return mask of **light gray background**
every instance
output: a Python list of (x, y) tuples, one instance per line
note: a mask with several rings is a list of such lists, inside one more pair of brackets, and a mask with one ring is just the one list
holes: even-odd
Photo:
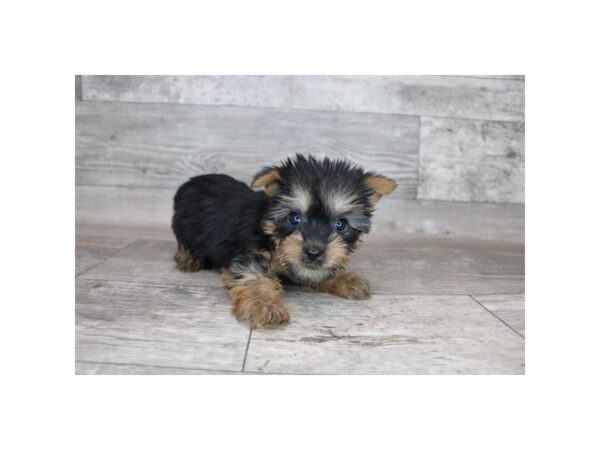
[(348, 158), (370, 169), (379, 171), (397, 180), (400, 188), (381, 204), (375, 218), (376, 231), (524, 242), (524, 76), (83, 76), (79, 81), (76, 126), (76, 215), (78, 222), (165, 228), (169, 224), (172, 194), (188, 177), (207, 172), (228, 173), (247, 182), (262, 165), (274, 163), (295, 152)]

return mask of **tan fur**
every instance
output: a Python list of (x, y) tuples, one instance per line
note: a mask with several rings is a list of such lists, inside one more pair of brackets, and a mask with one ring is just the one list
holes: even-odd
[(270, 251), (266, 250), (259, 250), (258, 253), (264, 259), (269, 262), (270, 262), (272, 258), (272, 254)]
[(372, 207), (379, 201), (382, 196), (387, 195), (394, 191), (397, 187), (397, 183), (393, 180), (386, 177), (377, 175), (378, 176), (372, 176), (365, 178), (364, 182), (367, 187), (371, 189), (373, 192), (369, 200)]
[(367, 299), (370, 297), (368, 281), (357, 274), (353, 272), (342, 272), (330, 280), (323, 282), (311, 284), (311, 288), (319, 292), (324, 292), (350, 299), (361, 300)]
[(304, 187), (297, 186), (293, 186), (292, 191), (292, 197), (288, 201), (292, 204), (294, 209), (299, 212), (306, 213), (309, 209), (313, 200), (311, 192)]
[(353, 202), (355, 197), (350, 193), (345, 192), (329, 191), (325, 197), (324, 202), (330, 210), (333, 216), (337, 216), (348, 212), (353, 210), (356, 206)]
[(278, 180), (280, 176), (277, 169), (273, 169), (258, 177), (252, 182), (251, 187), (254, 189), (264, 187)]
[(344, 267), (348, 262), (349, 255), (347, 249), (342, 240), (339, 236), (335, 236), (335, 238), (328, 244), (326, 252), (326, 259), (323, 265), (327, 268), (338, 267)]
[(260, 276), (252, 271), (240, 279), (236, 279), (228, 270), (223, 270), (223, 277), (224, 284), (228, 291), (233, 303), (232, 312), (239, 320), (248, 322), (252, 327), (261, 328), (268, 328), (289, 322), (289, 314), (280, 301), (283, 291), (280, 283), (276, 278), (269, 276)]
[(300, 261), (302, 250), (302, 238), (300, 232), (296, 231), (280, 241), (275, 250), (274, 260), (278, 265), (280, 267), (284, 268), (289, 265)]
[(266, 186), (265, 191), (266, 194), (271, 197), (277, 195), (278, 191), (278, 187), (276, 183), (271, 183)]
[(301, 213), (306, 213), (310, 207), (311, 203), (310, 198), (310, 194), (305, 191), (298, 191), (297, 195), (289, 196), (281, 196), (280, 201), (281, 205), (292, 211), (295, 211)]
[(202, 264), (200, 261), (194, 260), (191, 254), (188, 249), (184, 248), (181, 244), (178, 244), (178, 249), (175, 256), (176, 266), (178, 270), (185, 272), (196, 272), (202, 269)]
[(274, 221), (270, 220), (264, 220), (262, 223), (262, 229), (265, 234), (269, 236), (270, 236), (274, 235), (276, 228)]
[(297, 231), (279, 242), (275, 249), (271, 266), (274, 273), (285, 273), (290, 269), (299, 276), (308, 281), (319, 282), (327, 278), (331, 277), (334, 272), (341, 269), (347, 264), (349, 256), (348, 252), (341, 239), (337, 235), (334, 239), (327, 247), (323, 264), (320, 268), (314, 268), (305, 267), (302, 262), (304, 252), (303, 249), (303, 239), (301, 233)]
[(358, 239), (355, 244), (355, 251), (361, 248), (364, 244), (364, 240), (362, 237)]

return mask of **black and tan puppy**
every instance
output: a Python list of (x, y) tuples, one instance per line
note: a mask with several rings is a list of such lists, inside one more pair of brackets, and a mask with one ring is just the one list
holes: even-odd
[(255, 327), (267, 327), (289, 322), (289, 314), (281, 302), (283, 281), (307, 286), (319, 292), (326, 292), (350, 299), (365, 299), (369, 297), (369, 283), (355, 273), (345, 271), (349, 256), (356, 248), (362, 235), (369, 232), (374, 206), (381, 197), (390, 193), (396, 188), (396, 182), (383, 176), (367, 172), (347, 161), (314, 158), (297, 155), (274, 167), (267, 167), (258, 173), (251, 184), (252, 188), (266, 188), (255, 192), (245, 184), (226, 175), (211, 174), (194, 177), (181, 186), (175, 195), (172, 228), (179, 244), (175, 259), (178, 269), (186, 271), (215, 268), (222, 270), (224, 284), (232, 299), (234, 315)]

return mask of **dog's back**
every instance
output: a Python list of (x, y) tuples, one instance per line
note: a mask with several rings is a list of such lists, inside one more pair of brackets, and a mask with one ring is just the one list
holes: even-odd
[(227, 175), (209, 174), (191, 178), (179, 188), (174, 198), (174, 212), (172, 222), (172, 227), (179, 245), (176, 260), (180, 269), (192, 271), (204, 268), (219, 268), (228, 266), (234, 257), (248, 248), (267, 245), (266, 238), (260, 227), (261, 219), (268, 205), (268, 198), (264, 192), (255, 192), (245, 184)]

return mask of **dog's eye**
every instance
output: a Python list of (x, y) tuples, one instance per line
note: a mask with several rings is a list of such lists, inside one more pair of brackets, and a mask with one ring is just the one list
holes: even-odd
[(302, 216), (300, 214), (296, 213), (291, 213), (289, 216), (289, 220), (292, 225), (297, 225), (301, 224), (302, 220)]
[(335, 229), (340, 232), (345, 230), (347, 226), (348, 223), (346, 219), (344, 218), (340, 218), (336, 220), (335, 225)]

